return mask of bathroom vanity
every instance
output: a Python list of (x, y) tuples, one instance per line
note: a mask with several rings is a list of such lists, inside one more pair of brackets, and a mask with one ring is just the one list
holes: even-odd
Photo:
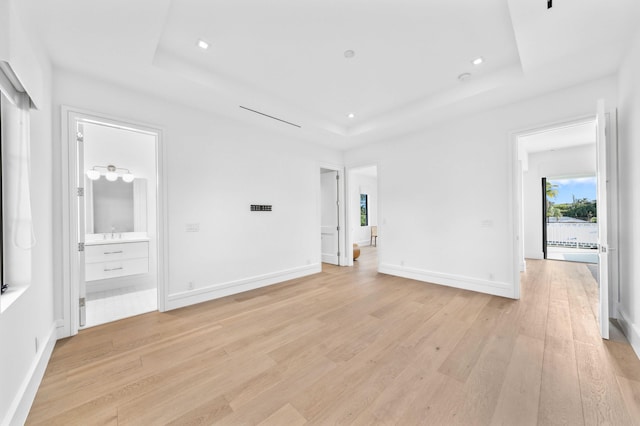
[(85, 281), (92, 281), (132, 275), (149, 273), (149, 238), (136, 238), (132, 236), (131, 238), (121, 239), (108, 239), (89, 241), (85, 242)]
[(151, 241), (147, 232), (147, 203), (146, 180), (137, 178), (132, 183), (120, 181), (108, 181), (102, 177), (94, 181), (86, 180), (85, 223), (86, 228), (85, 241), (85, 281), (89, 282), (149, 273)]

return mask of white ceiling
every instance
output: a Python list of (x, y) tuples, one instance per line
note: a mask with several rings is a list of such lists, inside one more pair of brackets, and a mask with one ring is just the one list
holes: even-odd
[[(488, 102), (496, 104), (608, 75), (616, 70), (640, 19), (640, 1), (628, 0), (557, 0), (551, 10), (546, 9), (546, 0), (305, 0), (113, 0), (102, 2), (75, 0), (21, 0), (18, 4), (28, 18), (25, 24), (40, 36), (56, 66), (83, 73), (184, 104), (269, 127), (300, 137), (343, 149), (405, 133)], [(302, 126), (298, 129), (239, 108), (239, 104)], [(211, 44), (206, 52), (195, 46), (200, 37)], [(470, 61), (481, 55), (486, 63), (474, 67)], [(457, 77), (465, 71), (473, 75), (462, 83)], [(344, 50), (355, 50), (355, 58), (344, 58)], [(346, 117), (351, 111), (357, 116), (353, 120)]]
[(374, 166), (369, 166), (355, 169), (351, 172), (355, 175), (357, 175), (369, 178), (377, 178), (377, 166), (373, 165)]
[(592, 145), (596, 143), (596, 127), (595, 120), (591, 121), (543, 131), (528, 135), (519, 137), (518, 140), (520, 148), (523, 152), (531, 153), (569, 148), (585, 145)]

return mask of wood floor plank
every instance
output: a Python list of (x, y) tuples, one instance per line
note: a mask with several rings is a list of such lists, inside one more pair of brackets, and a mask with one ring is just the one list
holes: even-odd
[(486, 298), (480, 299), (482, 303), (478, 304), (470, 303), (466, 310), (472, 312), (477, 308), (481, 308), (477, 316), (467, 314), (462, 320), (473, 318), (472, 326), (467, 331), (456, 347), (440, 367), (439, 371), (462, 382), (466, 381), (478, 360), (490, 335), (496, 326), (504, 310), (500, 309), (488, 304), (490, 299)]
[(192, 409), (189, 410), (170, 421), (164, 424), (172, 426), (204, 425), (214, 424), (219, 420), (232, 413), (232, 410), (227, 400), (222, 396), (217, 396)]
[(542, 369), (541, 387), (538, 414), (538, 425), (577, 425), (584, 424), (584, 420), (574, 345), (573, 340), (547, 335), (544, 351), (544, 359)]
[(601, 342), (596, 345), (587, 344), (576, 340), (575, 345), (581, 392), (585, 425), (598, 424), (629, 425), (633, 423), (622, 397), (618, 382), (609, 365), (606, 364), (606, 358), (603, 352)]
[(300, 415), (300, 414), (294, 407), (287, 403), (281, 408), (275, 412), (267, 418), (259, 423), (258, 422), (258, 426), (279, 426), (283, 425), (292, 426), (299, 426), (303, 425), (307, 423), (306, 419)]
[(623, 377), (616, 376), (626, 406), (630, 416), (635, 422), (636, 425), (640, 425), (640, 382)]
[(640, 414), (640, 362), (627, 342), (603, 342), (599, 336), (595, 306), (596, 285), (585, 265), (562, 262), (527, 260), (527, 272), (522, 274), (522, 300), (512, 300), (376, 273), (376, 248), (363, 246), (361, 256), (352, 268), (324, 265), (322, 273), (165, 313), (151, 313), (84, 330), (75, 337), (58, 341), (26, 423), (30, 425), (146, 424), (295, 425), (304, 424), (473, 425), (504, 424), (633, 424)]
[(536, 425), (538, 421), (538, 408), (540, 395), (541, 379), (543, 364), (544, 342), (521, 334), (516, 340), (514, 349), (501, 390), (491, 424), (496, 425)]
[(627, 343), (617, 342), (609, 340), (604, 342), (606, 353), (611, 364), (618, 375), (637, 382), (640, 382), (640, 360), (631, 346)]

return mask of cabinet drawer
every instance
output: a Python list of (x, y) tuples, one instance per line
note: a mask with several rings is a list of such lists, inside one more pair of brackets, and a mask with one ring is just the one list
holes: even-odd
[(117, 261), (101, 262), (86, 264), (85, 273), (85, 281), (89, 281), (112, 278), (130, 275), (148, 273), (149, 267), (148, 258), (140, 258), (138, 259), (130, 259)]
[(148, 249), (149, 243), (145, 241), (141, 242), (105, 244), (85, 246), (85, 263), (107, 262), (117, 260), (121, 260), (148, 257)]

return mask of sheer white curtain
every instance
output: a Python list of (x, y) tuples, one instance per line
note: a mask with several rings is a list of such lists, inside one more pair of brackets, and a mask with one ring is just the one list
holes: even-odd
[(0, 102), (0, 113), (2, 137), (2, 180), (4, 259), (5, 282), (12, 287), (21, 287), (30, 284), (31, 278), (31, 249), (36, 243), (33, 227), (31, 205), (30, 174), (30, 127), (29, 116), (30, 100), (27, 94), (13, 90), (7, 89), (6, 84), (0, 84), (2, 91)]

